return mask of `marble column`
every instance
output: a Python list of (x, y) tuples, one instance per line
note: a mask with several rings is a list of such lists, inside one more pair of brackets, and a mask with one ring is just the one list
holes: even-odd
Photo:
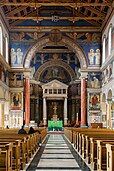
[(68, 121), (67, 114), (67, 98), (65, 98), (64, 101), (64, 126), (68, 125), (67, 124), (67, 119)]
[(45, 127), (47, 124), (47, 109), (46, 102), (46, 98), (44, 96), (43, 101), (43, 123)]
[(30, 120), (30, 81), (29, 77), (26, 77), (25, 80), (25, 125), (28, 126), (29, 126)]
[(111, 128), (111, 105), (112, 101), (109, 99), (107, 99), (107, 128)]
[(87, 91), (86, 86), (86, 78), (81, 78), (81, 124), (82, 128), (84, 126), (86, 126), (87, 118), (87, 99), (86, 101), (87, 96), (87, 92), (85, 91)]
[(35, 111), (35, 122), (39, 124), (39, 98), (37, 97), (38, 98), (34, 101), (36, 102), (35, 105), (36, 110)]
[(75, 119), (75, 99), (72, 99), (72, 121), (76, 120)]

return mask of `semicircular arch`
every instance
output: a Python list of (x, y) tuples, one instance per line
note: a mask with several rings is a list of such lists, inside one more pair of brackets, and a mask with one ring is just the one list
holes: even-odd
[[(61, 43), (62, 43), (66, 46), (67, 46), (75, 53), (79, 60), (81, 69), (83, 69), (87, 68), (87, 64), (86, 57), (81, 47), (71, 39), (65, 36), (62, 36)], [(50, 42), (49, 36), (45, 36), (44, 38), (40, 39), (39, 40), (28, 52), (25, 58), (24, 65), (25, 68), (29, 68), (30, 66), (30, 62), (33, 57), (34, 57), (36, 52), (38, 52), (39, 49), (40, 51), (40, 47), (41, 49), (43, 45), (44, 46)]]
[(39, 67), (35, 74), (35, 79), (38, 80), (40, 79), (40, 76), (44, 70), (45, 71), (47, 68), (57, 65), (55, 66), (59, 66), (65, 69), (69, 74), (71, 78), (71, 81), (76, 79), (76, 74), (72, 68), (66, 63), (60, 60), (55, 60), (57, 61), (54, 60), (50, 60), (52, 61), (49, 61), (45, 63), (41, 66)]

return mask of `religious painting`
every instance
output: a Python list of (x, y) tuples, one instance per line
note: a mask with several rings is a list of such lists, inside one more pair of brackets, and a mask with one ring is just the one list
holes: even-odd
[(16, 48), (18, 49), (11, 48), (11, 54), (10, 52), (11, 58), (11, 65), (14, 67), (22, 67), (23, 65), (23, 53), (21, 49), (22, 48)]
[(88, 88), (93, 88), (97, 89), (100, 88), (101, 84), (101, 79), (102, 81), (101, 74), (100, 72), (96, 73), (92, 72), (89, 72), (88, 75)]
[(100, 53), (100, 49), (95, 49), (97, 50), (91, 49), (90, 50), (88, 53), (89, 64), (91, 65), (95, 65), (99, 66), (100, 64), (100, 60), (101, 54)]
[(23, 87), (23, 73), (10, 73), (10, 87)]
[(10, 47), (10, 53), (11, 61), (10, 59), (11, 67), (16, 68), (16, 67), (21, 68), (23, 67), (24, 58), (27, 52), (31, 45), (30, 43), (24, 42), (11, 42)]
[(54, 53), (36, 53), (35, 57), (31, 59), (33, 60), (30, 61), (30, 66), (32, 71), (31, 76), (32, 79), (34, 76), (34, 74), (40, 66), (44, 64), (45, 62), (53, 60), (54, 61), (59, 60), (63, 61), (69, 65), (74, 71), (76, 75), (77, 78), (79, 78), (81, 74), (80, 71), (80, 64), (79, 60), (76, 55), (75, 53), (62, 53), (58, 54)]
[(15, 93), (11, 93), (10, 96), (11, 100), (10, 98), (11, 102), (11, 110), (21, 110), (22, 108), (22, 93), (20, 92), (13, 92)]
[(100, 110), (100, 94), (98, 93), (89, 93), (89, 110)]
[(46, 82), (45, 83), (52, 81), (54, 79), (56, 79), (61, 82), (66, 83), (70, 82), (71, 80), (71, 78), (68, 72), (67, 73), (67, 69), (66, 71), (63, 67), (57, 66), (50, 66), (52, 67), (47, 67), (41, 75), (39, 80), (42, 82)]
[(45, 35), (45, 33), (31, 32), (25, 32), (27, 33), (23, 32), (14, 32), (10, 33), (10, 40), (12, 41), (16, 41), (14, 40), (19, 41), (27, 41), (25, 40), (30, 41), (34, 40), (32, 41), (37, 40), (40, 38)]

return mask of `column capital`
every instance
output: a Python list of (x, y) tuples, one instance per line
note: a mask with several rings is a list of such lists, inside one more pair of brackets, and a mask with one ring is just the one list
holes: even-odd
[(30, 71), (22, 73), (24, 74), (24, 78), (30, 78)]
[(83, 79), (87, 79), (88, 73), (86, 72), (81, 72), (81, 74), (80, 78)]

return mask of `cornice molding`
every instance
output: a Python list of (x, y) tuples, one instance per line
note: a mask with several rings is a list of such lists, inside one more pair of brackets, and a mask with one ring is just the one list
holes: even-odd
[(90, 27), (81, 26), (83, 27), (79, 26), (81, 27), (75, 26), (67, 26), (69, 27), (65, 26), (55, 26), (57, 27), (53, 26), (10, 26), (10, 31), (13, 32), (28, 32), (26, 31), (31, 32), (39, 32), (37, 33), (41, 32), (39, 33), (45, 32), (49, 32), (54, 29), (56, 28), (56, 29), (61, 31), (62, 32), (71, 32), (69, 33), (74, 32), (85, 32), (83, 33), (88, 32), (101, 32), (101, 28), (100, 27), (96, 27), (90, 26), (92, 27), (88, 26)]

